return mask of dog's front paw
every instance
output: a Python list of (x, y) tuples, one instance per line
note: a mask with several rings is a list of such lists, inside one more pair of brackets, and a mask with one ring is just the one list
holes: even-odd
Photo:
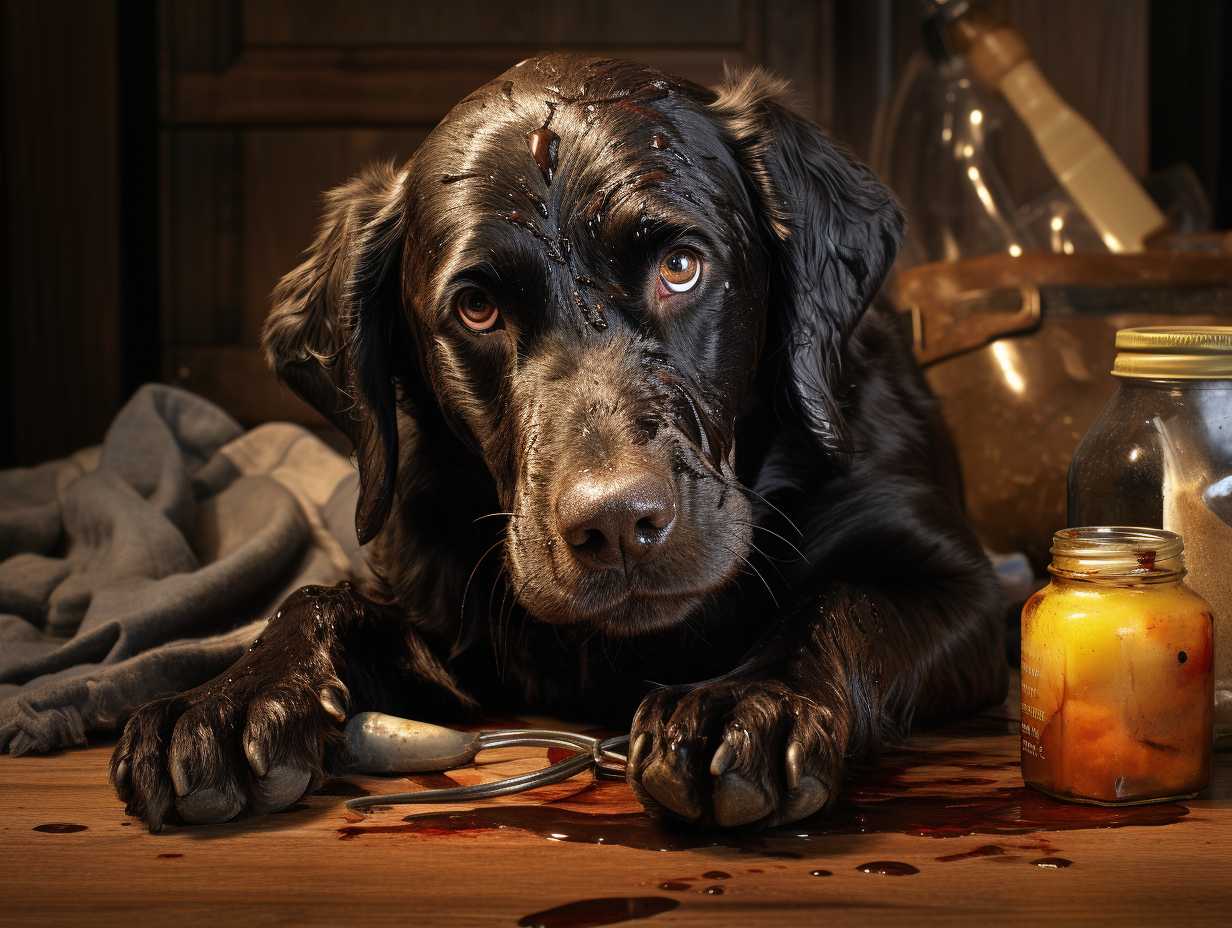
[(708, 683), (695, 687), (664, 688), (649, 695), (638, 710), (632, 728), (626, 779), (649, 811), (700, 824), (768, 826), (796, 821), (818, 812), (835, 798), (841, 776), (842, 751), (835, 745), (833, 717), (826, 708), (774, 681)]
[(151, 831), (159, 831), (174, 811), (179, 820), (190, 825), (226, 822), (244, 811), (260, 814), (288, 807), (322, 780), (325, 745), (345, 722), (346, 688), (333, 674), (303, 666), (285, 667), (276, 673), (251, 653), (225, 674), (193, 691), (145, 704), (128, 721), (111, 760), (111, 779), (128, 813), (144, 820)]

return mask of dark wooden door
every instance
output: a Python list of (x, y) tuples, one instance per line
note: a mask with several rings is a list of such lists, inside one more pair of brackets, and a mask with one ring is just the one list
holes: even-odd
[(168, 0), (162, 6), (161, 142), (162, 150), (162, 280), (164, 376), (218, 402), (246, 423), (282, 417), (313, 424), (321, 421), (266, 372), (257, 347), (270, 291), (311, 238), (323, 192), (375, 159), (405, 159), (454, 102), (513, 63), (543, 49), (572, 49), (635, 58), (702, 83), (716, 83), (727, 66), (766, 65), (793, 79), (798, 106), (824, 124), (831, 118), (832, 3), (748, 0), (625, 0), (525, 0), (513, 5), (457, 0), (447, 3), (413, 3), (396, 0), (248, 0), (244, 3)]

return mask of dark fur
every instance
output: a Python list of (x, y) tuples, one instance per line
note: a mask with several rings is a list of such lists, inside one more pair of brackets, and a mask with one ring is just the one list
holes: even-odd
[[(116, 750), (112, 776), (130, 809), (156, 829), (173, 813), (195, 822), (288, 804), (328, 765), (340, 706), (435, 718), (479, 706), (500, 712), (522, 707), (633, 726), (629, 781), (649, 810), (691, 821), (765, 825), (810, 815), (833, 799), (847, 766), (918, 720), (964, 713), (1003, 697), (1006, 680), (994, 577), (961, 513), (954, 459), (923, 381), (885, 313), (868, 307), (893, 260), (902, 227), (897, 205), (873, 176), (780, 102), (782, 87), (757, 71), (712, 92), (630, 63), (551, 56), (522, 63), (460, 103), (402, 169), (375, 167), (330, 195), (320, 236), (276, 291), (265, 344), (278, 374), (352, 438), (362, 479), (356, 526), (380, 582), (374, 590), (303, 590), (286, 603), (256, 647), (220, 680), (137, 711)], [(672, 486), (679, 517), (657, 555), (625, 571), (587, 569), (557, 533), (553, 501), (578, 475), (594, 468), (650, 474)], [(649, 286), (665, 248), (684, 241), (707, 257), (699, 290), (664, 314)], [(465, 283), (489, 289), (510, 327), (482, 337), (465, 332), (450, 312), (451, 296)], [(561, 140), (550, 174), (530, 158), (526, 134), (546, 124)]]

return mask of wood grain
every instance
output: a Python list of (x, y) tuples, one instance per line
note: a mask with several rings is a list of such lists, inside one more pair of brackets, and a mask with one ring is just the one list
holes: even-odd
[[(441, 807), (398, 807), (361, 817), (345, 811), (340, 795), (316, 795), (286, 813), (224, 825), (150, 835), (126, 818), (105, 782), (106, 746), (50, 757), (0, 759), (0, 912), (0, 924), (285, 924), (514, 925), (527, 914), (595, 897), (659, 897), (680, 904), (646, 922), (657, 925), (987, 925), (1226, 924), (1232, 877), (1232, 755), (1219, 756), (1215, 785), (1174, 824), (933, 838), (897, 830), (825, 835), (795, 846), (798, 858), (771, 857), (754, 849), (723, 847), (669, 852), (556, 841), (512, 828), (444, 834), (364, 831), (343, 840), (344, 829), (401, 826), (406, 815), (435, 811)], [(957, 822), (968, 804), (1019, 784), (1013, 723), (995, 718), (912, 739), (909, 753), (887, 756), (886, 765), (912, 760), (914, 767), (890, 777), (880, 771), (881, 801), (909, 803), (949, 795)], [(535, 805), (590, 814), (636, 812), (637, 806), (622, 783), (591, 786), (584, 776), (540, 792), (493, 801), (501, 807)], [(461, 784), (516, 772), (544, 763), (542, 750), (507, 749), (480, 755), (481, 766), (452, 774)], [(903, 878), (863, 873), (856, 868), (871, 861), (908, 862), (920, 872)], [(383, 792), (416, 788), (405, 779), (351, 778), (354, 788)], [(50, 835), (31, 830), (47, 822), (78, 823), (88, 830)], [(1074, 861), (1067, 869), (1043, 869), (1030, 862), (1047, 855)], [(992, 856), (953, 857), (994, 844), (1005, 852)], [(713, 870), (728, 873), (729, 879), (702, 877)], [(701, 891), (719, 884), (722, 896)], [(684, 889), (661, 889), (670, 880)]]

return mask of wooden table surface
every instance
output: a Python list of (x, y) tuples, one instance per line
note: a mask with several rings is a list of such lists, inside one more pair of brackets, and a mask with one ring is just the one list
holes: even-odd
[[(338, 779), (285, 813), (220, 826), (176, 829), (154, 836), (126, 817), (105, 781), (107, 746), (42, 757), (0, 759), (0, 924), (181, 925), (212, 924), (585, 925), (937, 925), (1232, 924), (1232, 754), (1217, 755), (1215, 780), (1205, 796), (1183, 803), (1108, 810), (1057, 803), (1022, 789), (1017, 766), (1016, 721), (990, 716), (918, 737), (857, 780), (832, 818), (771, 836), (704, 834), (657, 829), (643, 817), (624, 784), (580, 776), (564, 784), (458, 811), (458, 807), (388, 807), (361, 817), (342, 806), (347, 796), (447, 784), (443, 776)], [(481, 754), (479, 766), (450, 774), (462, 784), (525, 770), (545, 760), (543, 749), (507, 749)], [(54, 823), (79, 828), (38, 830)]]

